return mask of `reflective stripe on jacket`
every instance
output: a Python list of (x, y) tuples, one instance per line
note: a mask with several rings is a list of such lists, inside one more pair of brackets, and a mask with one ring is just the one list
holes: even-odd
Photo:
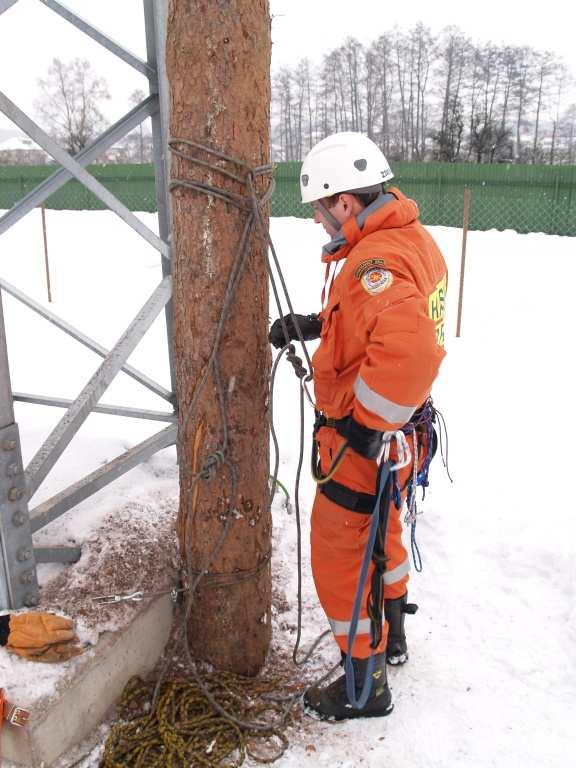
[(321, 342), (313, 358), (316, 404), (330, 418), (341, 418), (350, 413), (361, 424), (378, 430), (394, 430), (405, 424), (416, 409), (428, 396), (444, 355), (444, 309), (447, 280), (447, 269), (442, 254), (431, 236), (418, 220), (418, 206), (396, 189), (391, 189), (369, 206), (358, 216), (347, 221), (331, 243), (325, 247), (322, 260), (328, 262), (346, 260), (333, 284), (321, 316), (323, 321)]

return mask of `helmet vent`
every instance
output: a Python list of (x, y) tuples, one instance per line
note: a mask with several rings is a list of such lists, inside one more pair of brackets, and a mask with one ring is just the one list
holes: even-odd
[(323, 189), (327, 189), (325, 190), (329, 189), (329, 185), (328, 183), (324, 183), (323, 187), (325, 188)]
[(307, 174), (303, 174), (301, 178), (302, 184), (305, 188), (308, 185), (309, 181), (309, 177)]
[(354, 164), (355, 168), (360, 171), (364, 171), (367, 167), (367, 163), (366, 159), (359, 159), (354, 162)]

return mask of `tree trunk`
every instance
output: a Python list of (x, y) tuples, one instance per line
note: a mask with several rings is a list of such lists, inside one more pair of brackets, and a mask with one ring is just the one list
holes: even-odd
[[(229, 432), (228, 460), (211, 481), (192, 482), (207, 457), (223, 446), (223, 430), (215, 381), (212, 371), (194, 414), (185, 423), (190, 403), (209, 358), (222, 306), (224, 292), (247, 214), (219, 199), (179, 187), (173, 193), (174, 344), (179, 408), (180, 507), (178, 529), (182, 553), (193, 572), (209, 569), (194, 596), (189, 635), (194, 657), (242, 674), (255, 675), (264, 663), (270, 640), (271, 578), (270, 572), (271, 520), (268, 500), (269, 440), (267, 407), (270, 353), (267, 337), (268, 287), (263, 240), (253, 235), (247, 264), (234, 296), (218, 354)], [(270, 26), (268, 0), (170, 0), (167, 37), (167, 66), (171, 95), (171, 137), (195, 141), (234, 156), (254, 166), (269, 162)], [(243, 186), (214, 172), (204, 171), (173, 155), (172, 178), (193, 178), (245, 195)], [(209, 563), (228, 517), (231, 521), (228, 535), (213, 562)], [(235, 467), (239, 485), (232, 499), (230, 463)]]

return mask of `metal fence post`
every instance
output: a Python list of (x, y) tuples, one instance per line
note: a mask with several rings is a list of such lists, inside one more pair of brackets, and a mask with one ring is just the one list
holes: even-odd
[(19, 431), (14, 419), (13, 403), (9, 372), (6, 340), (2, 304), (2, 296), (0, 290), (0, 543), (0, 609), (9, 609), (37, 605), (39, 598), (35, 562), (27, 500), (25, 480), (20, 447)]
[(46, 218), (46, 210), (44, 202), (40, 207), (41, 209), (41, 215), (43, 235), (45, 268), (48, 302), (52, 303), (51, 283), (48, 250)]
[(471, 198), (471, 191), (470, 187), (464, 187), (463, 229), (460, 278), (456, 337), (460, 338), (463, 299), (465, 267), (467, 240), (469, 225)]

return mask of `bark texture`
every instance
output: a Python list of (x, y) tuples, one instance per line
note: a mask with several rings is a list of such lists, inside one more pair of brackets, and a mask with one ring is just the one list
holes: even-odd
[[(211, 573), (230, 575), (223, 587), (210, 575), (203, 580), (196, 594), (189, 633), (194, 656), (221, 668), (248, 675), (256, 674), (264, 662), (270, 639), (271, 576), (270, 572), (271, 520), (268, 499), (269, 454), (268, 401), (270, 351), (267, 339), (268, 315), (268, 284), (263, 240), (253, 236), (247, 265), (237, 289), (220, 347), (219, 359), (230, 431), (230, 456), (238, 473), (237, 498), (230, 498), (230, 473), (225, 465), (213, 480), (192, 486), (192, 478), (207, 456), (222, 446), (223, 432), (214, 379), (211, 374), (195, 414), (183, 428), (195, 387), (206, 368), (222, 306), (222, 299), (247, 214), (218, 199), (180, 187), (173, 192), (174, 343), (180, 410), (180, 500), (179, 533), (183, 554), (196, 572), (204, 569), (221, 533), (229, 509), (235, 510), (233, 523), (221, 551), (210, 567)], [(171, 136), (206, 144), (255, 166), (269, 162), (270, 22), (268, 0), (170, 0), (167, 35), (167, 64), (171, 96)], [(172, 156), (172, 178), (194, 178), (244, 195), (243, 186), (214, 172), (194, 170), (187, 162)]]

